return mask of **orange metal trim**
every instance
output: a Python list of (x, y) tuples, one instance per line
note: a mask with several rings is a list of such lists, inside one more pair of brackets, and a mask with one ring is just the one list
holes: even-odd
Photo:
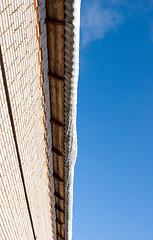
[(36, 11), (36, 0), (34, 0), (34, 8)]
[(38, 26), (36, 24), (36, 34), (38, 40)]

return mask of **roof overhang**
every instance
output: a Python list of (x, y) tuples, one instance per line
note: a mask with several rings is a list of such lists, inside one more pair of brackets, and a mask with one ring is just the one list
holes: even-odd
[(50, 90), (50, 101), (51, 121), (53, 164), (53, 170), (55, 194), (56, 224), (56, 235), (57, 239), (72, 239), (72, 215), (73, 193), (73, 185), (74, 169), (77, 153), (76, 115), (77, 95), (77, 87), (79, 67), (79, 34), (80, 12), (80, 0), (46, 0), (46, 17), (47, 31), (48, 53), (49, 78)]

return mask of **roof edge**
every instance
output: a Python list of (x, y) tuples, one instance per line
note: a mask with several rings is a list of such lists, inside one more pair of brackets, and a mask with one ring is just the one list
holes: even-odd
[(65, 68), (64, 77), (65, 81), (64, 88), (65, 96), (64, 100), (65, 124), (65, 130), (64, 128), (65, 136), (64, 146), (65, 154), (65, 213), (65, 239), (70, 240), (72, 239), (72, 226), (73, 210), (72, 212), (73, 204), (73, 190), (74, 170), (77, 154), (77, 132), (76, 128), (77, 106), (77, 91), (79, 71), (79, 50), (80, 28), (80, 8), (81, 0), (65, 0), (65, 43), (65, 65), (64, 70)]

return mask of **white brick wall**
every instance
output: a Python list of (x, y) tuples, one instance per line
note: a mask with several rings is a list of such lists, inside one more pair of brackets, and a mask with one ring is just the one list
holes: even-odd
[[(45, 20), (46, 15), (45, 4), (45, 0), (38, 1), (10, 0), (2, 0), (2, 4), (0, 16), (1, 31), (0, 35), (3, 58), (12, 110), (19, 149), (26, 186), (35, 231), (37, 238), (42, 240), (55, 239), (56, 228), (55, 219), (55, 211), (54, 207), (55, 201), (54, 197), (53, 166), (51, 148), (51, 139), (50, 108), (48, 71), (47, 50), (47, 40)], [(2, 218), (2, 239), (18, 239), (29, 240), (33, 239), (32, 232), (23, 189), (14, 142), (11, 129), (2, 79), (2, 75), (0, 75), (0, 110), (1, 114), (0, 119), (0, 148), (0, 156), (2, 177), (0, 181), (2, 192), (0, 196), (2, 211), (0, 214)], [(40, 34), (39, 26), (41, 26), (41, 34), (37, 39), (36, 30), (36, 25)], [(40, 56), (40, 63), (38, 56)]]
[(32, 231), (31, 227), (24, 194), (18, 163), (14, 142), (12, 133), (11, 129), (11, 125), (9, 117), (8, 112), (5, 93), (2, 79), (2, 75), (0, 73), (0, 159), (1, 167), (0, 174), (1, 172), (0, 185), (0, 190), (1, 188), (0, 197), (1, 209), (0, 213), (0, 217), (2, 221), (1, 228), (1, 234), (2, 239), (33, 239)]

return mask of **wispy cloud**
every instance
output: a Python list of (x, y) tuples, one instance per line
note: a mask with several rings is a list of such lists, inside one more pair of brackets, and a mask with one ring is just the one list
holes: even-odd
[(87, 0), (89, 1), (84, 1), (81, 13), (81, 46), (85, 46), (92, 41), (105, 38), (106, 35), (112, 32), (115, 32), (122, 23), (128, 18), (132, 15), (137, 15), (137, 13), (139, 17), (141, 12), (143, 17), (144, 13), (147, 16), (148, 22), (151, 26), (151, 37), (153, 42), (153, 26), (152, 22), (153, 22), (152, 14), (151, 14), (153, 10), (153, 0), (140, 0), (135, 2), (131, 0), (106, 0), (108, 1), (102, 0)]
[(105, 37), (105, 35), (111, 31), (113, 31), (122, 23), (124, 18), (123, 17), (121, 13), (116, 9), (112, 7), (112, 4), (119, 4), (119, 0), (111, 0), (113, 1), (108, 1), (105, 5), (98, 1), (91, 2), (91, 4), (86, 5), (83, 12), (82, 11), (81, 22), (82, 44), (82, 45), (86, 45), (90, 42), (97, 39), (101, 39)]

